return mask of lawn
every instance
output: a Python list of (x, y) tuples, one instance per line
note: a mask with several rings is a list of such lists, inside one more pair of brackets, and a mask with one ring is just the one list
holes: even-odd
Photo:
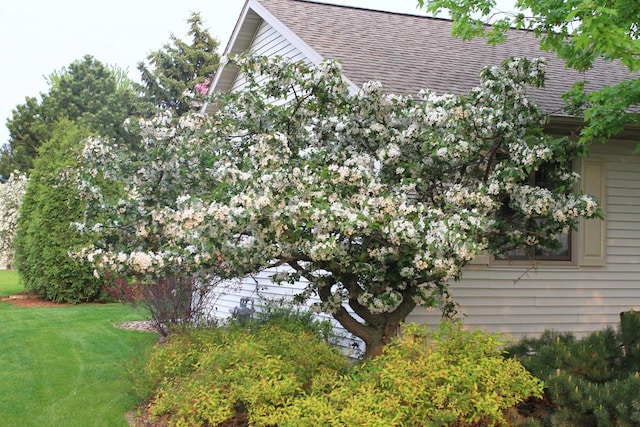
[[(139, 402), (127, 373), (155, 342), (156, 334), (118, 329), (114, 326), (125, 321), (143, 319), (145, 313), (120, 304), (87, 304), (72, 306), (48, 307), (17, 307), (5, 302), (0, 302), (0, 424), (7, 427), (38, 426), (128, 426), (123, 414)], [(21, 290), (13, 273), (1, 271), (0, 276), (0, 295), (7, 295)]]
[(23, 287), (18, 283), (18, 275), (16, 271), (8, 270), (4, 270), (0, 269), (0, 297), (11, 295), (22, 291)]

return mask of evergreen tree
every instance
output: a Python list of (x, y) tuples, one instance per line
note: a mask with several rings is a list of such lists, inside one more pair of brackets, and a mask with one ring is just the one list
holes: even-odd
[(42, 145), (40, 154), (35, 160), (21, 208), (15, 240), (15, 263), (25, 289), (38, 292), (41, 296), (49, 300), (74, 303), (99, 299), (101, 295), (101, 281), (93, 276), (93, 267), (85, 260), (75, 259), (69, 256), (74, 247), (90, 244), (91, 238), (78, 232), (71, 224), (82, 219), (85, 206), (78, 194), (75, 182), (69, 178), (70, 172), (77, 168), (83, 146), (80, 142), (93, 132), (86, 126), (63, 118), (53, 126), (51, 138)]
[(40, 143), (48, 138), (49, 132), (42, 105), (36, 97), (27, 97), (24, 104), (19, 105), (12, 111), (12, 118), (7, 120), (7, 127), (9, 131), (9, 143), (2, 147), (0, 153), (0, 175), (2, 180), (7, 180), (14, 170), (23, 171), (29, 170), (36, 155)]
[(181, 40), (172, 34), (170, 38), (170, 43), (165, 44), (162, 49), (153, 52), (147, 56), (147, 62), (140, 62), (138, 68), (141, 73), (142, 85), (137, 86), (145, 97), (161, 110), (169, 111), (175, 115), (180, 116), (193, 109), (193, 97), (185, 96), (185, 92), (194, 92), (198, 85), (198, 91), (202, 92), (206, 90), (210, 78), (218, 66), (219, 56), (217, 52), (218, 43), (203, 26), (203, 22), (199, 14), (193, 13), (187, 21), (190, 25), (189, 35), (192, 39), (191, 44)]
[(48, 95), (43, 101), (44, 110), (50, 113), (56, 121), (63, 117), (80, 122), (99, 135), (116, 139), (121, 142), (130, 138), (129, 132), (124, 129), (123, 123), (126, 118), (137, 115), (137, 97), (134, 90), (133, 83), (122, 69), (105, 65), (88, 55), (81, 60), (75, 61), (60, 72), (54, 72), (49, 76), (50, 90)]

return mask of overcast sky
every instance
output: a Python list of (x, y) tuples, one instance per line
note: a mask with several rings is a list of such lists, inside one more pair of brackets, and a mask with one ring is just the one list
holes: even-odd
[[(168, 42), (171, 32), (182, 39), (186, 39), (187, 27), (186, 22), (191, 12), (200, 12), (210, 33), (219, 40), (221, 51), (225, 47), (245, 0), (116, 0), (102, 1), (80, 0), (0, 0), (0, 145), (9, 140), (6, 124), (13, 108), (23, 103), (26, 96), (37, 96), (48, 89), (45, 77), (88, 54), (105, 63), (127, 69), (134, 80), (140, 77), (135, 65), (152, 51), (159, 49)], [(417, 0), (330, 0), (326, 2), (349, 4), (354, 6), (411, 13), (420, 13), (416, 8)]]

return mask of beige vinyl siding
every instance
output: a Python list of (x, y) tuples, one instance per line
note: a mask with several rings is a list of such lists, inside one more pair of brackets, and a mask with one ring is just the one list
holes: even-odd
[[(582, 254), (576, 251), (576, 263), (564, 265), (544, 261), (535, 266), (530, 263), (503, 265), (492, 263), (487, 266), (472, 265), (465, 270), (462, 280), (451, 284), (453, 296), (461, 305), (467, 327), (506, 332), (515, 336), (538, 335), (547, 329), (572, 332), (581, 335), (610, 326), (617, 327), (620, 312), (640, 308), (640, 157), (631, 155), (636, 142), (626, 141), (611, 141), (607, 144), (594, 146), (589, 161), (596, 165), (601, 161), (606, 178), (603, 188), (606, 220), (603, 224), (604, 260), (598, 265), (587, 265), (579, 259)], [(407, 320), (421, 323), (434, 324), (440, 320), (439, 312), (416, 309)], [(583, 245), (581, 230), (575, 234), (579, 245)]]
[[(295, 47), (269, 24), (263, 21), (258, 28), (249, 50), (253, 54), (260, 56), (267, 56), (271, 57), (278, 56), (291, 60), (292, 62), (301, 61), (309, 62), (300, 50)], [(245, 80), (243, 76), (238, 74), (232, 86), (232, 91), (236, 91), (241, 90), (245, 84)]]

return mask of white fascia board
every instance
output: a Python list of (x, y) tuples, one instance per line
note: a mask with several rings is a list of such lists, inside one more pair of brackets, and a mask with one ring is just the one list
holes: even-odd
[[(235, 44), (239, 34), (242, 29), (242, 22), (243, 24), (250, 7), (251, 0), (247, 0), (244, 5), (230, 38), (227, 42), (227, 44), (223, 53), (223, 57), (229, 54)], [(213, 77), (208, 93), (209, 96), (213, 94), (217, 87), (220, 79), (224, 72), (225, 63), (221, 63), (218, 67)], [(201, 109), (201, 113), (206, 112), (207, 104), (206, 102)]]

